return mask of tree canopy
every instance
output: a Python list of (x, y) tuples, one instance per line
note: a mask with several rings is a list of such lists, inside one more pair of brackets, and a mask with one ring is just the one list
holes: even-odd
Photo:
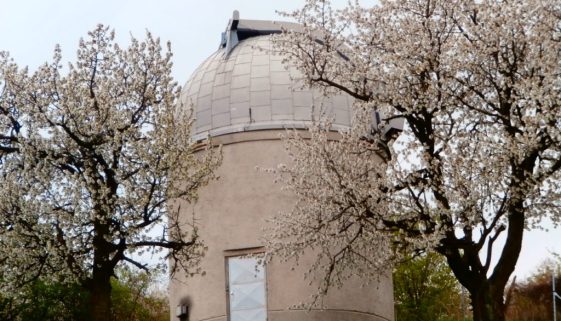
[(204, 247), (197, 236), (196, 229), (186, 220), (178, 220), (178, 209), (173, 207), (175, 200), (195, 201), (197, 189), (213, 178), (212, 171), (221, 163), (218, 152), (202, 149), (195, 156), (196, 146), (189, 140), (191, 119), (186, 109), (178, 105), (179, 87), (170, 75), (172, 54), (169, 46), (163, 50), (158, 39), (148, 33), (143, 41), (132, 38), (128, 48), (122, 48), (114, 41), (114, 32), (101, 24), (80, 41), (75, 62), (63, 65), (61, 48), (55, 48), (53, 61), (45, 64), (32, 73), (17, 66), (5, 52), (0, 55), (0, 203), (0, 276), (3, 281), (0, 285), (5, 291), (16, 291), (19, 287), (45, 276), (58, 282), (77, 282), (88, 290), (92, 320), (108, 320), (110, 315), (111, 278), (118, 266), (126, 263), (142, 269), (149, 267), (138, 259), (142, 253), (166, 250), (165, 256), (175, 259), (172, 269), (183, 268), (193, 274)]
[[(509, 320), (525, 320), (542, 321), (553, 320), (553, 300), (552, 291), (553, 289), (552, 282), (555, 278), (555, 289), (558, 294), (561, 288), (561, 272), (558, 267), (561, 262), (561, 257), (557, 255), (557, 260), (544, 260), (538, 267), (527, 279), (517, 283), (513, 286), (511, 301), (507, 311), (507, 316)], [(558, 298), (556, 304), (557, 319), (561, 318), (561, 303)]]
[[(20, 288), (17, 294), (5, 292), (0, 293), (0, 318), (5, 321), (72, 321), (89, 319), (88, 298), (88, 293), (79, 283), (63, 282), (56, 282), (46, 278), (39, 279)], [(111, 289), (112, 314), (108, 320), (117, 321), (169, 321), (170, 310), (166, 292), (162, 290), (159, 278), (165, 274), (151, 273), (140, 270), (134, 271), (125, 267), (116, 271), (116, 276), (111, 279), (112, 291)]]
[[(310, 140), (295, 134), (287, 143), (293, 162), (278, 169), (287, 187), (299, 200), (293, 211), (278, 218), (272, 236), (271, 247), (281, 254), (290, 257), (312, 248), (319, 254), (315, 267), (325, 273), (320, 292), (356, 273), (374, 278), (407, 253), (415, 253), (430, 248), (444, 256), (457, 279), (470, 292), (474, 320), (505, 320), (504, 290), (517, 262), (525, 229), (538, 227), (545, 217), (556, 224), (560, 222), (561, 114), (561, 4), (557, 1), (396, 0), (384, 1), (374, 7), (364, 7), (357, 1), (340, 10), (332, 9), (328, 0), (308, 0), (303, 8), (287, 15), (303, 25), (303, 31), (289, 31), (276, 38), (276, 49), (285, 53), (286, 61), (297, 66), (307, 85), (346, 93), (355, 98), (353, 128), (340, 133), (341, 139), (333, 140), (328, 137), (329, 119), (312, 127)], [(397, 118), (405, 119), (406, 129), (397, 140), (380, 130)], [(372, 123), (374, 110), (382, 115), (380, 124)], [(499, 237), (504, 237), (504, 247), (495, 244)]]
[(428, 252), (415, 257), (409, 258), (395, 268), (393, 276), (396, 321), (415, 321), (462, 320), (466, 315), (468, 302), (458, 282), (455, 278), (444, 257), (433, 252)]

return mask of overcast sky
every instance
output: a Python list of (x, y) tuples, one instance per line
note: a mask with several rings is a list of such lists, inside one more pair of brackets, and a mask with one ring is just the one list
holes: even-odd
[[(195, 68), (219, 46), (221, 32), (225, 30), (228, 20), (232, 15), (233, 10), (239, 10), (241, 19), (279, 20), (283, 18), (276, 14), (276, 10), (287, 11), (300, 7), (304, 0), (267, 1), (263, 0), (152, 0), (78, 0), (0, 0), (0, 50), (7, 50), (17, 62), (34, 67), (51, 58), (55, 44), (60, 44), (63, 50), (64, 59), (74, 59), (79, 38), (84, 36), (99, 23), (108, 25), (115, 29), (118, 40), (126, 44), (131, 34), (138, 38), (143, 38), (147, 29), (164, 41), (171, 41), (175, 56), (173, 73), (178, 82), (183, 85)], [(345, 0), (334, 1), (343, 5)]]
[[(21, 65), (27, 65), (32, 70), (42, 63), (52, 58), (55, 44), (61, 44), (64, 61), (74, 60), (78, 40), (99, 23), (108, 25), (115, 29), (118, 41), (126, 44), (131, 34), (138, 38), (143, 38), (147, 29), (164, 41), (171, 41), (174, 54), (174, 64), (173, 75), (182, 86), (197, 66), (218, 47), (221, 33), (225, 28), (234, 9), (239, 10), (241, 19), (282, 20), (275, 10), (287, 11), (300, 7), (305, 0), (289, 0), (277, 1), (255, 0), (161, 0), (157, 1), (138, 0), (0, 0), (0, 50), (9, 51), (12, 57)], [(527, 276), (552, 251), (561, 253), (561, 229), (551, 229), (547, 232), (542, 231), (526, 233), (522, 252), (515, 274), (521, 277)], [(345, 0), (336, 0), (336, 6), (345, 5)], [(361, 3), (370, 3), (375, 0), (365, 0)]]

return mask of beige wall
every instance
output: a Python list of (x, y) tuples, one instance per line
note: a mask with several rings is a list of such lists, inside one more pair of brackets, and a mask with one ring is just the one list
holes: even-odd
[[(216, 141), (223, 143), (223, 163), (217, 174), (220, 178), (200, 191), (198, 203), (194, 206), (194, 212), (198, 220), (200, 235), (208, 248), (202, 267), (207, 274), (186, 279), (181, 276), (176, 276), (177, 280), (173, 280), (170, 286), (170, 304), (172, 308), (172, 320), (179, 320), (175, 316), (175, 308), (180, 302), (189, 304), (189, 321), (215, 320), (227, 321), (227, 309), (225, 251), (263, 246), (260, 240), (266, 219), (284, 210), (289, 210), (293, 204), (291, 197), (280, 190), (280, 185), (274, 183), (272, 175), (257, 171), (256, 167), (273, 168), (279, 163), (289, 161), (281, 142), (277, 138), (279, 133), (271, 131), (231, 134)], [(341, 289), (334, 289), (326, 301), (328, 309), (321, 311), (288, 310), (290, 306), (307, 300), (315, 288), (307, 285), (308, 281), (303, 279), (303, 274), (306, 269), (302, 264), (293, 271), (291, 265), (283, 264), (273, 261), (266, 267), (268, 319), (272, 321), (291, 320), (298, 321), (319, 320), (323, 321), (354, 320), (393, 320), (393, 289), (389, 277), (382, 277), (380, 282), (361, 287), (361, 280), (351, 280)], [(193, 209), (184, 208), (185, 215), (192, 215)]]

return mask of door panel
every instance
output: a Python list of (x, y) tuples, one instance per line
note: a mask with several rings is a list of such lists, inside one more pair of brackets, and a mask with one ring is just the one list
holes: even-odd
[(252, 257), (229, 257), (228, 262), (229, 295), (230, 321), (267, 321), (266, 305), (265, 269), (260, 258)]

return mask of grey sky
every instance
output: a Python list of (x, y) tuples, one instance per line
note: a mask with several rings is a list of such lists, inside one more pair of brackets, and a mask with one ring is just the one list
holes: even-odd
[(289, 10), (299, 7), (304, 1), (294, 0), (273, 1), (239, 0), (162, 0), (158, 1), (144, 0), (87, 0), (83, 1), (61, 0), (0, 0), (1, 5), (0, 16), (0, 50), (8, 50), (16, 61), (33, 68), (52, 57), (53, 47), (58, 43), (62, 46), (64, 59), (73, 60), (79, 38), (85, 35), (88, 30), (92, 30), (100, 22), (115, 29), (118, 40), (126, 43), (132, 34), (137, 38), (143, 38), (145, 31), (149, 30), (164, 41), (171, 41), (174, 54), (174, 76), (182, 86), (197, 65), (218, 47), (220, 36), (235, 9), (239, 10), (241, 18), (269, 20), (280, 20), (274, 10)]
[[(42, 63), (52, 58), (54, 46), (58, 43), (62, 48), (64, 61), (74, 60), (78, 40), (99, 23), (109, 25), (115, 29), (118, 40), (126, 44), (132, 33), (137, 38), (144, 38), (145, 30), (149, 30), (164, 41), (171, 41), (174, 54), (174, 64), (173, 75), (182, 86), (196, 67), (218, 47), (221, 32), (224, 30), (233, 10), (238, 9), (242, 19), (281, 20), (274, 10), (288, 11), (304, 5), (304, 0), (267, 1), (263, 0), (163, 0), (158, 1), (140, 0), (0, 0), (0, 50), (9, 51), (12, 57), (21, 65), (28, 65), (32, 70)], [(544, 258), (549, 257), (549, 251), (561, 253), (561, 229), (551, 229), (547, 232), (535, 231), (525, 235), (523, 250), (515, 273), (520, 276), (527, 276)], [(345, 4), (346, 0), (336, 0), (336, 5), (341, 6)], [(370, 3), (374, 0), (364, 0), (363, 3)]]

